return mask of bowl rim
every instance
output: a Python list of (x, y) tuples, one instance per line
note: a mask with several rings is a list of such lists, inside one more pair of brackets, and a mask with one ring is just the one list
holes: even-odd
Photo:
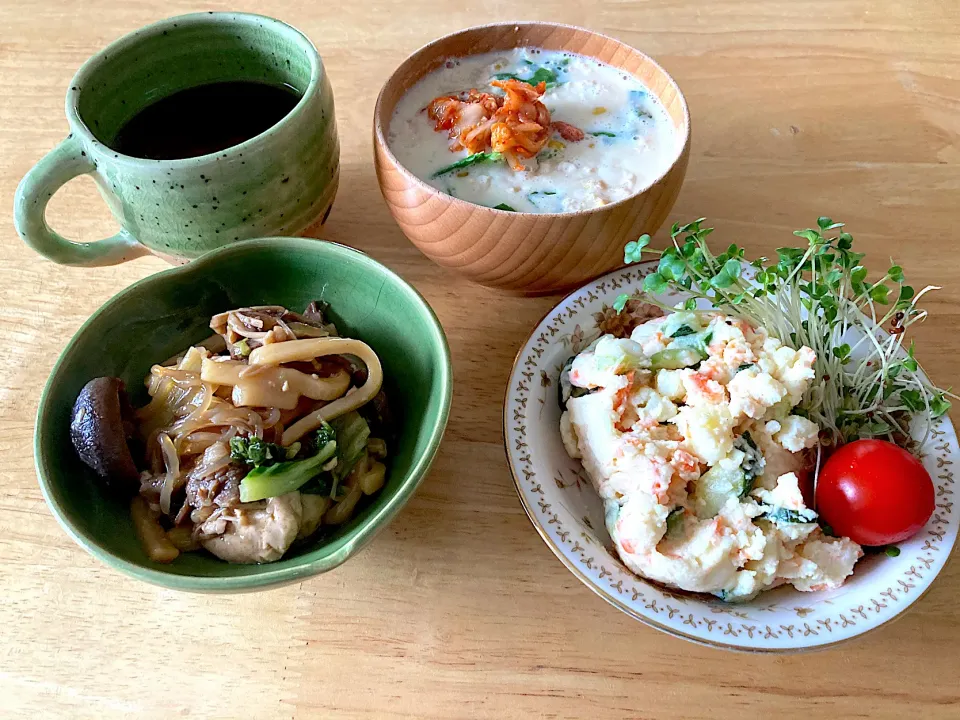
[[(312, 40), (301, 30), (279, 19), (257, 13), (224, 10), (226, 11), (198, 11), (165, 18), (148, 24), (117, 37), (84, 61), (72, 78), (65, 97), (65, 112), (72, 131), (88, 144), (101, 146), (108, 151), (115, 163), (127, 166), (170, 167), (175, 170), (186, 169), (215, 159), (225, 152), (259, 150), (277, 130), (289, 126), (295, 116), (302, 115), (310, 96), (324, 91), (321, 84), (327, 74), (321, 55)], [(225, 20), (239, 26), (268, 25), (273, 33), (290, 35), (306, 52), (310, 67), (310, 78), (293, 108), (275, 123), (259, 133), (239, 143), (220, 150), (190, 157), (159, 160), (134, 156), (122, 153), (101, 141), (80, 114), (79, 100), (88, 80), (110, 56), (129, 50), (143, 41), (165, 34), (177, 26), (190, 27), (216, 26)]]
[[(452, 364), (449, 345), (441, 324), (432, 308), (417, 290), (396, 273), (361, 251), (339, 243), (309, 238), (281, 237), (263, 237), (233, 243), (208, 253), (188, 264), (150, 275), (128, 286), (104, 302), (75, 332), (58, 357), (43, 388), (35, 419), (33, 448), (35, 469), (42, 494), (49, 509), (65, 532), (79, 545), (103, 563), (137, 579), (175, 590), (198, 592), (234, 592), (260, 589), (289, 583), (331, 570), (342, 564), (366, 545), (388, 524), (413, 495), (428, 473), (436, 456), (449, 419), (453, 393)], [(257, 565), (258, 571), (250, 574), (224, 577), (175, 574), (127, 560), (102, 547), (95, 537), (78, 527), (62, 508), (51, 479), (50, 458), (57, 450), (47, 445), (41, 431), (53, 409), (49, 403), (52, 389), (64, 367), (73, 359), (76, 338), (88, 332), (113, 303), (152, 285), (161, 284), (175, 276), (201, 274), (210, 266), (226, 258), (264, 249), (282, 252), (289, 248), (314, 249), (319, 247), (340, 257), (349, 256), (389, 276), (408, 292), (428, 319), (432, 337), (444, 358), (436, 370), (440, 375), (441, 393), (438, 418), (430, 432), (425, 451), (416, 459), (403, 482), (380, 510), (367, 518), (344, 536), (344, 546), (338, 551), (283, 567), (276, 567), (270, 563)], [(311, 552), (322, 551), (323, 544)]]
[[(897, 613), (859, 633), (827, 643), (786, 647), (752, 647), (696, 636), (658, 622), (652, 618), (641, 614), (598, 585), (573, 563), (567, 555), (548, 534), (529, 503), (522, 488), (509, 446), (509, 401), (514, 378), (518, 373), (525, 350), (545, 320), (561, 306), (569, 302), (587, 287), (603, 282), (623, 272), (625, 268), (618, 268), (585, 283), (565, 295), (546, 311), (532, 327), (530, 334), (520, 343), (508, 377), (504, 393), (502, 417), (503, 447), (507, 464), (519, 500), (529, 521), (548, 548), (579, 581), (596, 595), (618, 610), (635, 620), (677, 638), (689, 641), (701, 646), (747, 654), (770, 655), (789, 655), (827, 650), (856, 641), (902, 618), (917, 607), (918, 602), (930, 591), (939, 575), (947, 568), (957, 555), (958, 542), (953, 543), (940, 569), (921, 592), (915, 596)], [(655, 265), (658, 261), (654, 258), (634, 263), (632, 267)], [(956, 430), (950, 417), (945, 417), (953, 437), (957, 437)], [(642, 576), (628, 570), (642, 580)]]
[[(529, 20), (512, 22), (506, 21), (470, 26), (442, 36), (423, 45), (412, 52), (392, 71), (378, 93), (373, 115), (375, 149), (380, 149), (396, 169), (410, 182), (429, 194), (442, 197), (454, 206), (462, 205), (468, 209), (476, 208), (504, 216), (536, 218), (573, 218), (591, 215), (600, 211), (610, 211), (632, 202), (660, 183), (673, 172), (690, 146), (692, 130), (689, 109), (685, 96), (674, 77), (661, 65), (649, 55), (619, 39), (584, 27), (571, 24)], [(675, 91), (681, 107), (684, 121), (682, 130), (678, 132), (677, 150), (669, 165), (661, 173), (640, 189), (625, 198), (601, 207), (558, 213), (537, 213), (501, 210), (448, 195), (415, 175), (400, 162), (390, 148), (384, 129), (389, 119), (384, 118), (383, 98), (385, 93), (395, 80), (400, 70), (422, 55), (426, 55), (441, 43), (457, 36), (471, 32), (492, 30), (500, 28), (518, 28), (527, 26), (538, 26), (579, 31), (615, 43), (640, 56), (660, 71)], [(375, 151), (375, 161), (379, 157)]]

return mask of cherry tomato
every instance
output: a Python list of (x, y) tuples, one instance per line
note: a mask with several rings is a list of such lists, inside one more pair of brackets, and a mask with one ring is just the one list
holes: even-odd
[(825, 522), (830, 525), (837, 535), (846, 536), (862, 545), (878, 546), (901, 542), (917, 533), (932, 515), (935, 505), (934, 487), (930, 476), (919, 460), (905, 450), (887, 441), (867, 439), (846, 444), (833, 453), (821, 469), (816, 490), (816, 509)]

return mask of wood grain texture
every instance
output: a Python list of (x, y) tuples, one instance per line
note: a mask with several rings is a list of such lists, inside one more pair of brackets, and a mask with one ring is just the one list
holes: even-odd
[[(687, 178), (668, 222), (709, 217), (717, 243), (735, 239), (754, 253), (771, 253), (823, 213), (844, 221), (877, 266), (895, 256), (912, 283), (944, 286), (928, 298), (931, 316), (917, 331), (918, 356), (941, 385), (960, 387), (960, 266), (954, 237), (960, 182), (960, 5), (946, 0), (808, 0), (584, 2), (545, 0), (533, 10), (494, 0), (479, 10), (424, 1), (345, 3), (170, 0), (162, 5), (111, 0), (50, 0), (39, 5), (0, 0), (0, 195), (10, 203), (21, 175), (66, 133), (63, 94), (78, 64), (113, 38), (166, 15), (206, 8), (266, 12), (296, 25), (317, 43), (334, 86), (343, 152), (340, 192), (323, 234), (362, 249), (410, 280), (432, 304), (447, 331), (454, 361), (455, 397), (450, 424), (434, 469), (410, 504), (369, 548), (333, 573), (271, 592), (227, 597), (188, 596), (143, 585), (99, 565), (63, 534), (43, 503), (32, 466), (32, 428), (41, 387), (59, 352), (87, 316), (121, 288), (166, 266), (155, 257), (101, 269), (62, 268), (43, 261), (18, 241), (8, 212), (0, 214), (3, 361), (0, 378), (0, 716), (48, 718), (471, 718), (568, 717), (701, 719), (748, 716), (762, 718), (957, 718), (960, 661), (960, 564), (952, 562), (913, 612), (859, 641), (809, 656), (758, 657), (702, 648), (644, 627), (599, 600), (557, 561), (529, 524), (516, 497), (502, 448), (501, 408), (504, 386), (517, 348), (556, 298), (523, 299), (480, 287), (428, 260), (406, 240), (381, 199), (372, 165), (370, 129), (374, 103), (382, 82), (411, 51), (434, 38), (473, 24), (521, 17), (574, 23), (614, 36), (656, 57), (684, 89), (696, 130)], [(94, 241), (117, 230), (91, 181), (80, 179), (52, 199), (52, 225), (71, 237)]]
[[(685, 99), (673, 79), (653, 59), (624, 43), (586, 29), (547, 23), (507, 23), (472, 28), (436, 40), (407, 58), (385, 82), (375, 107), (373, 137), (377, 177), (386, 203), (403, 232), (428, 258), (486, 286), (538, 294), (568, 290), (623, 264), (623, 244), (645, 233), (654, 234), (666, 218), (679, 193), (686, 172), (690, 147), (690, 120)], [(581, 54), (607, 63), (639, 78), (662, 103), (675, 127), (679, 152), (663, 175), (645, 191), (609, 206), (562, 215), (505, 212), (462, 201), (420, 180), (400, 165), (386, 143), (392, 114), (404, 93), (418, 81), (441, 66), (447, 59), (529, 46)]]

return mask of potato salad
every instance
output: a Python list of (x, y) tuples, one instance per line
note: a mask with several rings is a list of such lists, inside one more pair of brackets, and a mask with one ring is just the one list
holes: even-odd
[(816, 513), (805, 504), (802, 481), (814, 464), (819, 427), (794, 410), (814, 376), (815, 353), (809, 347), (791, 348), (741, 319), (714, 312), (677, 312), (639, 324), (626, 339), (606, 334), (574, 358), (563, 371), (565, 410), (561, 418), (561, 431), (568, 454), (581, 462), (605, 505), (606, 527), (625, 565), (643, 577), (688, 591), (710, 593), (728, 601), (744, 600), (784, 583), (804, 592), (838, 588), (851, 573), (863, 550), (849, 538), (829, 536), (818, 526)]

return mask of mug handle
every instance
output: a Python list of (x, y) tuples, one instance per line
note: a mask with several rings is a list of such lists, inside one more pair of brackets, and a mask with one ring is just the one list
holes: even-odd
[(15, 197), (14, 220), (17, 231), (26, 244), (45, 257), (59, 264), (92, 267), (118, 264), (148, 253), (148, 249), (136, 241), (128, 231), (121, 229), (117, 234), (96, 242), (84, 243), (70, 241), (52, 230), (46, 221), (45, 213), (48, 202), (55, 192), (70, 180), (80, 175), (94, 172), (96, 166), (83, 149), (81, 143), (73, 135), (69, 136), (31, 168), (19, 184)]

